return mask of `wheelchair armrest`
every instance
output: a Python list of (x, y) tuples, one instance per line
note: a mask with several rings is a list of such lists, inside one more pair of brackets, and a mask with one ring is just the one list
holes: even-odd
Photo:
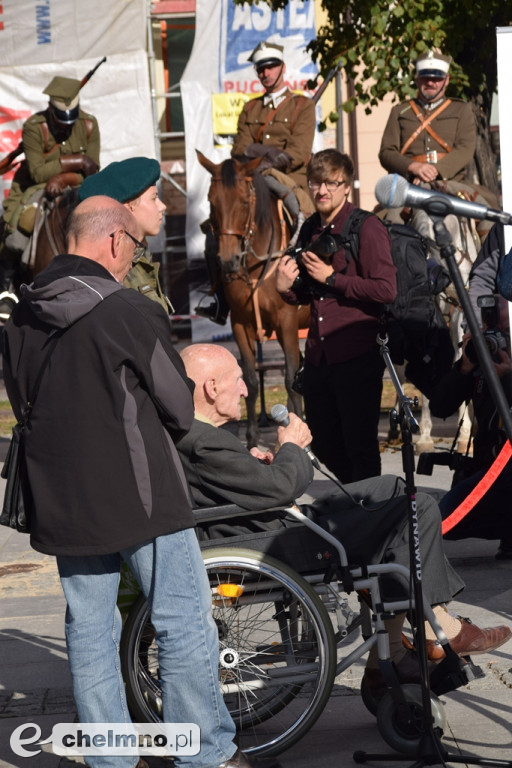
[(194, 508), (193, 513), (197, 524), (201, 524), (223, 519), (227, 519), (235, 517), (246, 516), (256, 517), (260, 514), (265, 514), (269, 512), (274, 512), (284, 514), (283, 507), (270, 508), (258, 511), (250, 510), (246, 510), (234, 504), (227, 504), (209, 507)]

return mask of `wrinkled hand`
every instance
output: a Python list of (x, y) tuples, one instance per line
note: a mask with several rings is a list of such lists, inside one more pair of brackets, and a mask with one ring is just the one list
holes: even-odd
[(309, 428), (305, 422), (295, 414), (289, 412), (289, 418), (290, 422), (288, 426), (279, 426), (277, 432), (277, 446), (280, 447), (288, 442), (296, 445), (303, 449), (310, 444), (312, 440), (312, 436)]
[(276, 290), (280, 293), (286, 293), (292, 286), (299, 273), (299, 269), (296, 260), (288, 256), (284, 256), (280, 260), (276, 272)]
[(250, 449), (251, 455), (269, 466), (273, 462), (274, 456), (273, 452), (269, 450), (264, 452), (257, 448), (258, 447), (254, 447)]

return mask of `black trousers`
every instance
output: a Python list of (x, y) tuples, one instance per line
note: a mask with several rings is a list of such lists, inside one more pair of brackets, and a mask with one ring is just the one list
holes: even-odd
[(320, 461), (343, 483), (353, 482), (380, 475), (381, 469), (378, 435), (382, 389), (382, 379), (385, 365), (376, 344), (370, 351), (349, 361), (328, 365), (324, 359), (318, 367), (306, 363), (304, 373), (304, 400), (306, 420), (313, 436), (312, 449)]

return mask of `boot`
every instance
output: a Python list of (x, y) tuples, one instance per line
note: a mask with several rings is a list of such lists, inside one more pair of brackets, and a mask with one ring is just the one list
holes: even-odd
[(301, 210), (297, 196), (294, 190), (279, 181), (273, 176), (269, 174), (264, 176), (266, 183), (277, 198), (282, 200), (284, 206), (292, 223), (292, 236), (288, 246), (290, 248), (294, 247), (297, 241), (300, 230), (305, 220), (305, 217)]
[(221, 283), (221, 291), (216, 290), (211, 297), (214, 300), (209, 305), (205, 306), (199, 304), (194, 310), (196, 314), (220, 325), (225, 326), (229, 312), (229, 307), (227, 304), (222, 287)]
[(212, 290), (210, 297), (214, 300), (208, 305), (204, 306), (201, 302), (194, 310), (196, 314), (220, 325), (225, 326), (229, 312), (229, 306), (224, 294), (223, 285), (217, 256), (218, 250), (218, 241), (212, 229), (210, 221), (208, 220), (201, 224), (201, 230), (206, 234), (205, 247), (205, 259), (208, 277)]

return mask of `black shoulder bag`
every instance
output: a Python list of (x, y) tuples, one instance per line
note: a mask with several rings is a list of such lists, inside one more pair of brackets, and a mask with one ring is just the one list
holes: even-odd
[(7, 479), (2, 512), (0, 516), (0, 524), (24, 533), (30, 533), (30, 510), (32, 503), (31, 491), (27, 476), (24, 443), (24, 429), (30, 417), (39, 389), (43, 374), (57, 341), (61, 334), (57, 332), (51, 338), (47, 352), (38, 374), (32, 393), (23, 412), (22, 418), (13, 428), (11, 441), (5, 462), (0, 475), (3, 479)]

